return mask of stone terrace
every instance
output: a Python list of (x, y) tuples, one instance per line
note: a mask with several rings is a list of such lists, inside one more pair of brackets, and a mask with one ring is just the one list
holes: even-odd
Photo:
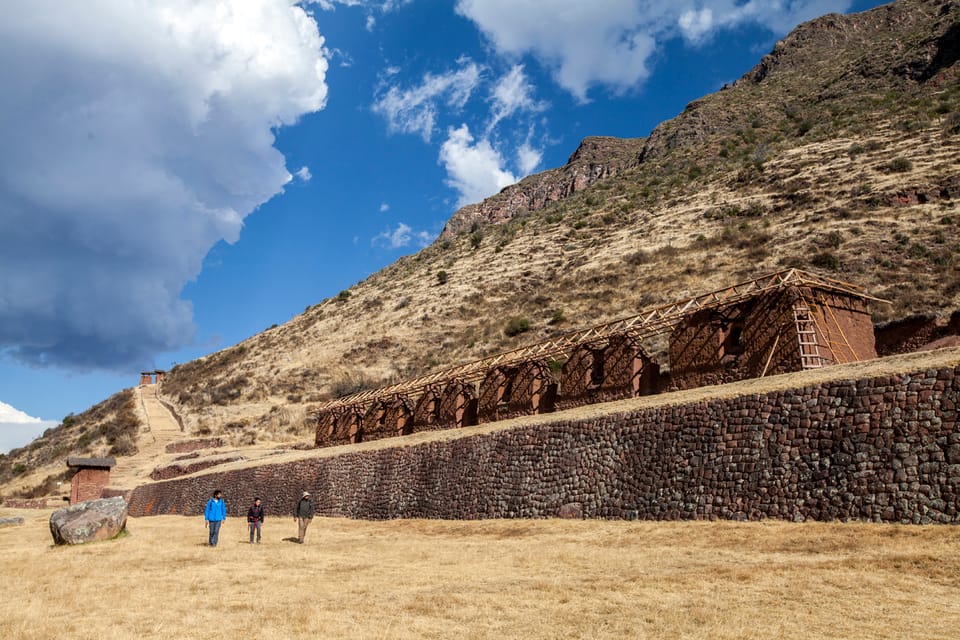
[(544, 416), (530, 416), (482, 427), (421, 434), (372, 443), (290, 454), (253, 466), (241, 462), (218, 471), (139, 487), (131, 495), (131, 515), (170, 513), (198, 514), (212, 489), (222, 487), (235, 514), (256, 494), (264, 497), (269, 513), (288, 514), (302, 488), (314, 492), (320, 514), (372, 519), (406, 517), (444, 518), (555, 517), (563, 511), (588, 517), (663, 519), (716, 518), (863, 519), (911, 523), (960, 522), (960, 434), (957, 430), (957, 405), (960, 394), (960, 349), (944, 350), (712, 388), (713, 397), (687, 392), (627, 400)]

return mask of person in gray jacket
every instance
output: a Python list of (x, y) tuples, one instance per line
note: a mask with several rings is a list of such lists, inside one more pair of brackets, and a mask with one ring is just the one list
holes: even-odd
[(295, 507), (294, 514), (294, 518), (299, 524), (298, 543), (303, 544), (306, 531), (314, 516), (314, 506), (310, 498), (311, 494), (307, 491), (303, 491), (302, 495)]

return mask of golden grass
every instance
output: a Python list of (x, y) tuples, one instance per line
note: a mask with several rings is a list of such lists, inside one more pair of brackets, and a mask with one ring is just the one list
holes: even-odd
[(5, 638), (378, 638), (835, 638), (954, 638), (960, 625), (960, 533), (953, 527), (767, 522), (756, 523), (704, 522), (664, 523), (605, 521), (403, 521), (371, 522), (316, 518), (303, 547), (283, 539), (295, 535), (295, 522), (284, 518), (266, 520), (263, 545), (250, 547), (242, 520), (228, 520), (217, 549), (206, 548), (202, 519), (174, 516), (130, 519), (128, 538), (76, 547), (53, 547), (47, 526), (49, 512), (1, 510), (0, 515), (21, 514), (28, 520), (23, 527), (0, 529), (0, 552), (7, 561), (8, 595), (0, 601), (0, 637)]

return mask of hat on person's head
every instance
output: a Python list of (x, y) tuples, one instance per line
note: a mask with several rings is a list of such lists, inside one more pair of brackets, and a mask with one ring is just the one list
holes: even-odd
[(311, 495), (308, 491), (303, 491), (301, 498), (302, 497), (307, 497)]

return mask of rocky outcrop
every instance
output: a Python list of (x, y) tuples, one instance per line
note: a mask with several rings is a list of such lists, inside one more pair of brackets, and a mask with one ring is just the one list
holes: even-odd
[(960, 335), (960, 311), (954, 311), (947, 319), (936, 314), (918, 314), (875, 326), (876, 347), (879, 357), (949, 346), (949, 342), (939, 343), (948, 337)]
[(113, 538), (125, 528), (128, 511), (126, 502), (121, 496), (83, 502), (55, 511), (51, 516), (49, 521), (51, 533), (55, 544), (60, 545), (68, 544), (72, 545)]
[(690, 103), (682, 114), (657, 126), (651, 133), (640, 155), (641, 164), (662, 158), (674, 149), (687, 148), (695, 150), (697, 160), (719, 149), (721, 141), (741, 135), (746, 129), (795, 131), (803, 121), (827, 117), (817, 113), (823, 105), (834, 104), (833, 109), (864, 109), (862, 105), (852, 106), (851, 97), (888, 92), (891, 86), (914, 86), (930, 83), (932, 87), (943, 86), (956, 81), (960, 48), (957, 44), (960, 27), (956, 22), (960, 7), (956, 0), (903, 0), (854, 15), (828, 14), (800, 25), (773, 47), (756, 66), (723, 90)]
[(0, 519), (0, 528), (12, 526), (18, 526), (24, 523), (24, 517), (5, 517)]
[(468, 205), (455, 212), (442, 231), (440, 238), (450, 237), (471, 229), (474, 224), (503, 224), (520, 213), (539, 210), (554, 202), (560, 201), (602, 180), (616, 175), (626, 169), (637, 165), (637, 157), (643, 143), (642, 138), (624, 139), (609, 137), (589, 137), (584, 139), (563, 167), (546, 171), (526, 178), (518, 183), (505, 188), (499, 193), (477, 204)]

